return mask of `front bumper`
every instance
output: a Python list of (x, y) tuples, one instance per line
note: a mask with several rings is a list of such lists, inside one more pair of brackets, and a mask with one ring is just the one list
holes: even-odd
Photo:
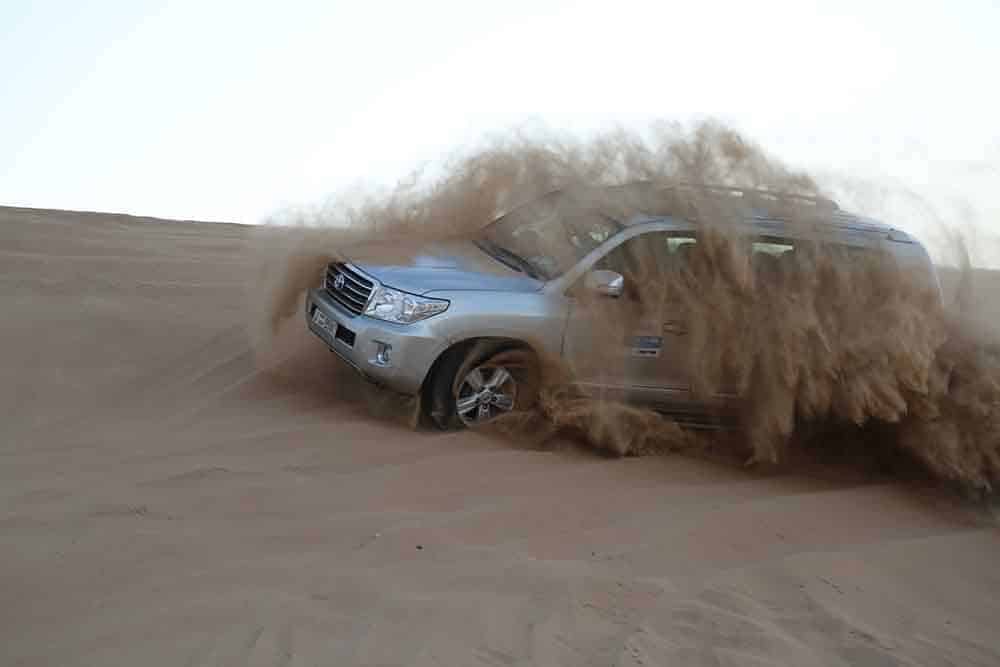
[[(396, 324), (349, 312), (332, 299), (325, 289), (312, 289), (307, 292), (305, 315), (310, 330), (325, 342), (331, 350), (366, 377), (376, 383), (405, 394), (417, 394), (428, 371), (438, 355), (447, 346), (425, 321), (406, 325)], [(321, 311), (326, 326), (315, 321), (316, 309)], [(388, 360), (378, 358), (380, 350), (384, 352), (388, 345), (390, 351)]]

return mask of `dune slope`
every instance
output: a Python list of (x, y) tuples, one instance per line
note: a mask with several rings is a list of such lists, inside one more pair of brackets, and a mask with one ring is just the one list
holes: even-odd
[(676, 456), (612, 460), (581, 453), (526, 451), (476, 435), (417, 433), (369, 415), (362, 386), (315, 341), (305, 341), (293, 375), (278, 380), (258, 370), (244, 324), (254, 278), (245, 227), (0, 208), (0, 420), (0, 664), (5, 665), (796, 665), (1000, 665), (1000, 537), (992, 522), (938, 492), (859, 473), (822, 471), (767, 476)]

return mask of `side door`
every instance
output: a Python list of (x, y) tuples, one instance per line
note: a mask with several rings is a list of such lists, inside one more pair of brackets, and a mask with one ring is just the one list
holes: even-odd
[(569, 288), (570, 314), (564, 345), (564, 357), (573, 371), (578, 386), (588, 394), (643, 404), (668, 411), (681, 410), (690, 402), (690, 379), (687, 360), (686, 330), (680, 311), (669, 299), (665, 286), (675, 268), (672, 263), (680, 246), (696, 242), (692, 233), (650, 231), (630, 238), (606, 253), (592, 268), (614, 271), (624, 277), (623, 294), (616, 298), (589, 292), (585, 286), (585, 275)]

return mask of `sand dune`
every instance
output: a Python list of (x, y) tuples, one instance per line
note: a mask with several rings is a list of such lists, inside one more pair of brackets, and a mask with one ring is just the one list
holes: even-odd
[(844, 469), (766, 475), (676, 456), (611, 460), (584, 453), (527, 451), (477, 435), (417, 433), (370, 415), (361, 385), (315, 341), (305, 340), (284, 378), (259, 371), (245, 326), (254, 273), (246, 227), (21, 209), (0, 209), (0, 369), (2, 523), (0, 527), (0, 664), (7, 665), (942, 665), (1000, 665), (1000, 537), (992, 519), (938, 491)]

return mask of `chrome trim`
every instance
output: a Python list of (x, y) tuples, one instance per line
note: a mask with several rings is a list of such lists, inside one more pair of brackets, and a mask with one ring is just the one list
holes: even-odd
[(328, 263), (324, 277), (323, 287), (337, 303), (354, 316), (362, 315), (371, 301), (372, 296), (380, 286), (380, 282), (351, 263), (342, 261)]

